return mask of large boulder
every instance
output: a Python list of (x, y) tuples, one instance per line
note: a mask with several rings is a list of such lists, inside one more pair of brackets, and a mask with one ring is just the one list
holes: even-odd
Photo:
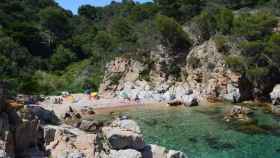
[(28, 107), (30, 111), (40, 119), (41, 123), (46, 124), (58, 124), (60, 122), (58, 118), (53, 111), (49, 111), (39, 106), (30, 106)]
[(116, 119), (116, 120), (112, 122), (112, 126), (114, 126), (122, 128), (133, 132), (140, 133), (141, 133), (140, 127), (139, 126), (136, 121), (127, 119)]
[(276, 85), (273, 89), (273, 90), (270, 94), (270, 95), (272, 102), (273, 105), (280, 105), (280, 84)]
[(224, 99), (228, 101), (230, 101), (234, 103), (240, 102), (241, 100), (241, 96), (239, 88), (235, 86), (232, 84), (228, 84), (227, 87), (227, 93), (225, 94), (221, 94)]
[(59, 126), (61, 127), (53, 126), (49, 126), (49, 128), (54, 128), (52, 129), (56, 131), (52, 142), (50, 142), (46, 149), (50, 151), (50, 156), (54, 158), (83, 158), (94, 157), (96, 136), (95, 134), (89, 134), (78, 129), (66, 126)]
[(187, 158), (183, 152), (173, 150), (169, 150), (169, 152), (167, 154), (167, 158)]
[[(152, 157), (150, 158), (166, 158), (167, 156), (168, 150), (164, 147), (163, 147), (156, 145), (150, 145), (150, 149), (152, 154)], [(149, 158), (148, 156), (147, 158)]]
[(126, 130), (128, 129), (123, 129), (119, 127), (103, 127), (102, 130), (102, 132), (105, 137), (108, 141), (112, 149), (120, 150), (121, 149), (134, 149), (139, 150), (143, 149), (145, 144), (144, 142), (143, 135), (132, 131)]
[(183, 96), (181, 100), (185, 106), (189, 107), (196, 106), (198, 105), (198, 101), (197, 97), (196, 97), (193, 95), (186, 95), (184, 96)]
[(185, 156), (185, 154), (179, 151), (172, 150), (168, 150), (164, 147), (152, 144), (150, 145), (146, 145), (142, 153), (143, 157), (144, 158), (187, 158), (187, 156)]

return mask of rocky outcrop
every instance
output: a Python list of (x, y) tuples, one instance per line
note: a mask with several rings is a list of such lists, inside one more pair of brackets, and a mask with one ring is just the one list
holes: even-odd
[(103, 129), (102, 127), (102, 132), (109, 143), (112, 149), (120, 150), (121, 149), (133, 149), (140, 150), (144, 148), (145, 142), (144, 144), (144, 139), (142, 135), (129, 130), (117, 127), (104, 127)]
[(135, 121), (127, 119), (122, 119), (124, 120), (117, 119), (110, 125), (112, 126), (102, 128), (102, 135), (103, 133), (105, 139), (108, 143), (108, 145), (102, 145), (107, 147), (106, 151), (110, 151), (106, 154), (103, 152), (103, 156), (100, 157), (102, 158), (106, 158), (106, 156), (107, 155), (108, 158), (118, 158), (122, 157), (129, 158), (185, 158), (186, 156), (182, 152), (171, 150), (167, 150), (166, 148), (156, 145), (145, 145), (143, 137), (140, 132), (141, 132), (139, 127)]
[(187, 60), (186, 71), (188, 75), (187, 79), (190, 87), (196, 91), (198, 91), (197, 93), (201, 94), (205, 96), (220, 97), (227, 100), (234, 101), (238, 101), (240, 98), (239, 86), (240, 74), (237, 74), (226, 68), (224, 57), (224, 55), (219, 52), (214, 41), (213, 40), (209, 40), (198, 46), (193, 48), (189, 54)]
[(52, 133), (44, 133), (46, 134), (44, 135), (49, 137), (44, 139), (48, 141), (47, 150), (49, 150), (50, 154), (51, 157), (55, 158), (59, 158), (63, 157), (68, 158), (90, 158), (95, 157), (95, 145), (96, 135), (94, 134), (89, 134), (78, 129), (67, 126), (47, 126), (48, 130), (45, 130)]
[[(237, 102), (243, 98), (244, 90), (240, 87), (241, 75), (228, 69), (225, 63), (224, 54), (219, 51), (214, 40), (211, 39), (205, 42), (200, 45), (196, 46), (188, 53), (186, 53), (186, 65), (181, 67), (181, 77), (179, 78), (170, 77), (170, 74), (166, 74), (164, 70), (164, 65), (161, 64), (168, 62), (168, 59), (173, 57), (164, 55), (164, 48), (160, 47), (153, 51), (151, 51), (149, 60), (153, 61), (153, 66), (150, 66), (131, 59), (121, 58), (117, 58), (107, 65), (104, 80), (100, 88), (100, 93), (106, 96), (117, 97), (133, 100), (164, 101), (179, 101), (184, 102), (188, 105), (192, 103), (195, 100), (200, 101), (201, 99), (209, 97), (222, 99)], [(149, 81), (142, 76), (143, 74), (149, 77)]]
[(42, 157), (45, 155), (44, 149), (44, 145), (42, 139), (42, 133), (40, 127), (40, 121), (29, 109), (25, 107), (17, 111), (8, 108), (0, 114), (0, 148), (1, 154), (8, 158), (19, 157), (30, 157), (38, 155)]
[(90, 134), (82, 130), (65, 125), (55, 126), (51, 125), (47, 125), (43, 127), (44, 131), (44, 135), (45, 145), (48, 152), (49, 150), (49, 155), (54, 158), (121, 158), (183, 158), (187, 157), (181, 152), (172, 150), (167, 150), (166, 148), (155, 145), (146, 145), (138, 125), (134, 120), (124, 119), (118, 119), (112, 122), (111, 125), (103, 127), (95, 134)]

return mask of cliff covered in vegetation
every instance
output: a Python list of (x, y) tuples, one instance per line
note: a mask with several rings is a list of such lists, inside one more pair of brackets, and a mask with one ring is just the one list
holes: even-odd
[[(131, 1), (113, 2), (109, 5), (104, 7), (97, 7), (86, 5), (79, 8), (78, 15), (74, 15), (69, 11), (62, 8), (53, 0), (2, 0), (0, 4), (0, 73), (1, 80), (7, 80), (16, 92), (29, 93), (54, 93), (63, 90), (68, 90), (72, 92), (79, 92), (89, 85), (96, 90), (104, 78), (105, 66), (116, 57), (120, 57), (136, 61), (144, 65), (140, 73), (140, 80), (149, 82), (157, 75), (164, 80), (181, 81), (194, 80), (201, 76), (196, 69), (203, 70), (201, 79), (207, 81), (213, 77), (212, 72), (220, 67), (240, 75), (242, 80), (250, 90), (248, 97), (257, 97), (266, 96), (279, 81), (280, 40), (279, 25), (279, 0), (213, 0), (209, 1), (203, 0), (189, 0), (181, 1), (155, 0), (155, 2), (142, 4)], [(194, 53), (204, 48), (215, 46), (215, 54), (212, 59), (210, 54), (206, 55)], [(117, 75), (113, 80), (116, 84), (121, 77)], [(198, 72), (198, 76), (193, 75)]]

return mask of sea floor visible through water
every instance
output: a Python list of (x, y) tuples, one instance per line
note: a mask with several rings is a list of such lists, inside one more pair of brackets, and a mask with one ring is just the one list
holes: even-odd
[[(190, 158), (280, 158), (280, 117), (267, 113), (262, 108), (256, 108), (252, 117), (256, 120), (251, 124), (234, 124), (226, 123), (223, 119), (225, 109), (231, 107), (232, 105), (224, 103), (226, 104), (211, 106), (202, 106), (190, 108), (180, 107), (164, 107), (152, 108), (152, 105), (143, 107), (132, 108), (115, 111), (114, 115), (122, 115), (124, 114), (137, 121), (140, 126), (145, 138), (146, 144), (158, 144), (168, 148), (183, 151)], [(100, 115), (95, 119), (111, 119), (113, 113)]]

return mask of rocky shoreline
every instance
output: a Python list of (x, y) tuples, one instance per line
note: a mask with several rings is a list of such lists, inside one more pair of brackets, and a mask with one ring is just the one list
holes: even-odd
[[(47, 105), (48, 101), (35, 105), (26, 105), (22, 107), (15, 107), (5, 103), (5, 97), (1, 94), (0, 115), (0, 157), (11, 158), (19, 157), (46, 158), (50, 156), (53, 158), (141, 158), (183, 158), (188, 157), (180, 151), (170, 150), (160, 146), (151, 144), (145, 144), (140, 128), (136, 122), (125, 117), (120, 117), (111, 122), (100, 122), (93, 120), (84, 119), (93, 117), (99, 109), (114, 111), (114, 108), (131, 107), (140, 106), (135, 102), (125, 102), (118, 107), (118, 104), (109, 106), (102, 100), (104, 104), (97, 106), (98, 100), (92, 105), (83, 106), (82, 104), (87, 102), (77, 102), (73, 101), (73, 105), (66, 101), (65, 103), (56, 105), (52, 104)], [(227, 122), (233, 122), (237, 121), (242, 123), (251, 124), (250, 128), (256, 128), (253, 121), (249, 115), (253, 112), (251, 108), (240, 106), (233, 106), (225, 115), (224, 120)], [(271, 93), (272, 104), (269, 104), (271, 112), (278, 114), (279, 107), (280, 89), (277, 85)], [(164, 102), (170, 106), (175, 106), (169, 102)], [(108, 98), (106, 103), (111, 101)], [(131, 103), (127, 105), (124, 103)]]
[(3, 102), (0, 106), (1, 107), (0, 116), (0, 157), (7, 158), (23, 157), (24, 158), (46, 158), (50, 157), (55, 158), (135, 158), (186, 158), (185, 154), (179, 151), (169, 150), (161, 146), (150, 144), (145, 144), (145, 142), (139, 126), (136, 122), (125, 117), (119, 118), (110, 123), (91, 121), (84, 120), (84, 117), (92, 116), (96, 113), (90, 108), (79, 111), (70, 107), (64, 114), (65, 115), (58, 116), (52, 111), (47, 110), (41, 106), (32, 106), (32, 105), (14, 108)]

